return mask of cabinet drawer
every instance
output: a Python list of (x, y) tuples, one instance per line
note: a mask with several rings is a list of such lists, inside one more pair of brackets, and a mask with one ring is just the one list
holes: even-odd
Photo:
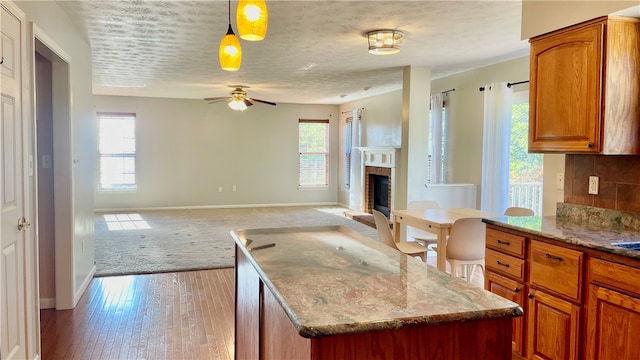
[(581, 299), (581, 285), (583, 261), (583, 253), (578, 251), (536, 241), (532, 241), (530, 249), (530, 281), (532, 285), (547, 289), (557, 294), (579, 302)]
[(490, 228), (487, 228), (486, 233), (486, 246), (492, 249), (508, 254), (521, 258), (524, 258), (524, 249), (525, 239), (524, 237), (504, 232)]
[(485, 266), (489, 269), (501, 274), (524, 281), (524, 260), (513, 257), (490, 249), (486, 249), (485, 260)]
[(588, 263), (589, 265), (589, 278), (591, 283), (598, 283), (607, 287), (621, 290), (626, 293), (631, 293), (640, 296), (640, 269), (612, 262), (594, 258), (590, 258)]

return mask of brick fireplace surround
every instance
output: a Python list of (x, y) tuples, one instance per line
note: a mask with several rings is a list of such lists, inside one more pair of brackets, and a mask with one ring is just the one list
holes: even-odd
[(392, 190), (391, 168), (380, 167), (372, 166), (365, 166), (364, 187), (365, 200), (364, 205), (364, 211), (371, 214), (374, 207), (374, 176), (385, 176), (389, 178), (388, 194), (389, 204), (391, 204), (393, 199), (392, 196)]

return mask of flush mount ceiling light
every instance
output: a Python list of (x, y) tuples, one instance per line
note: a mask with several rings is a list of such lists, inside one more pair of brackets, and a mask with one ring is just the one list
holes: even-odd
[(402, 32), (398, 30), (384, 29), (366, 32), (366, 35), (368, 39), (369, 53), (379, 55), (387, 55), (399, 53), (403, 37), (404, 36)]
[(236, 15), (237, 25), (240, 38), (250, 41), (260, 41), (264, 39), (266, 34), (268, 22), (268, 14), (265, 0), (240, 0), (238, 3)]
[(219, 49), (219, 59), (221, 68), (226, 71), (235, 71), (239, 70), (242, 58), (242, 53), (239, 41), (232, 29), (230, 22), (231, 17), (230, 8), (231, 1), (229, 0), (229, 21), (228, 30), (221, 41)]

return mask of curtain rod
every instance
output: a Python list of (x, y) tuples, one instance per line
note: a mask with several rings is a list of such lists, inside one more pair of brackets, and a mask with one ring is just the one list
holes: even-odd
[[(353, 110), (351, 111), (345, 111), (341, 112), (342, 115), (352, 113), (353, 111)], [(366, 109), (363, 107), (359, 109), (355, 109), (358, 110), (364, 111)]]
[[(525, 81), (516, 82), (512, 83), (507, 83), (507, 87), (510, 88), (512, 86), (527, 83), (529, 83), (529, 80), (525, 80)], [(485, 90), (485, 87), (481, 87), (480, 86), (479, 91), (481, 91), (481, 92)]]
[(455, 88), (452, 88), (452, 89), (444, 91), (442, 91), (442, 94), (446, 94), (450, 92), (454, 92), (455, 90)]

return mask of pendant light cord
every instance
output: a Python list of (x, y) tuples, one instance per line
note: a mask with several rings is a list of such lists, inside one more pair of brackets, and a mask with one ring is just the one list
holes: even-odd
[(228, 20), (229, 19), (228, 23), (229, 21), (229, 26), (230, 24), (230, 18), (231, 20), (230, 13), (230, 6), (231, 0), (229, 0), (228, 4), (229, 2)]

